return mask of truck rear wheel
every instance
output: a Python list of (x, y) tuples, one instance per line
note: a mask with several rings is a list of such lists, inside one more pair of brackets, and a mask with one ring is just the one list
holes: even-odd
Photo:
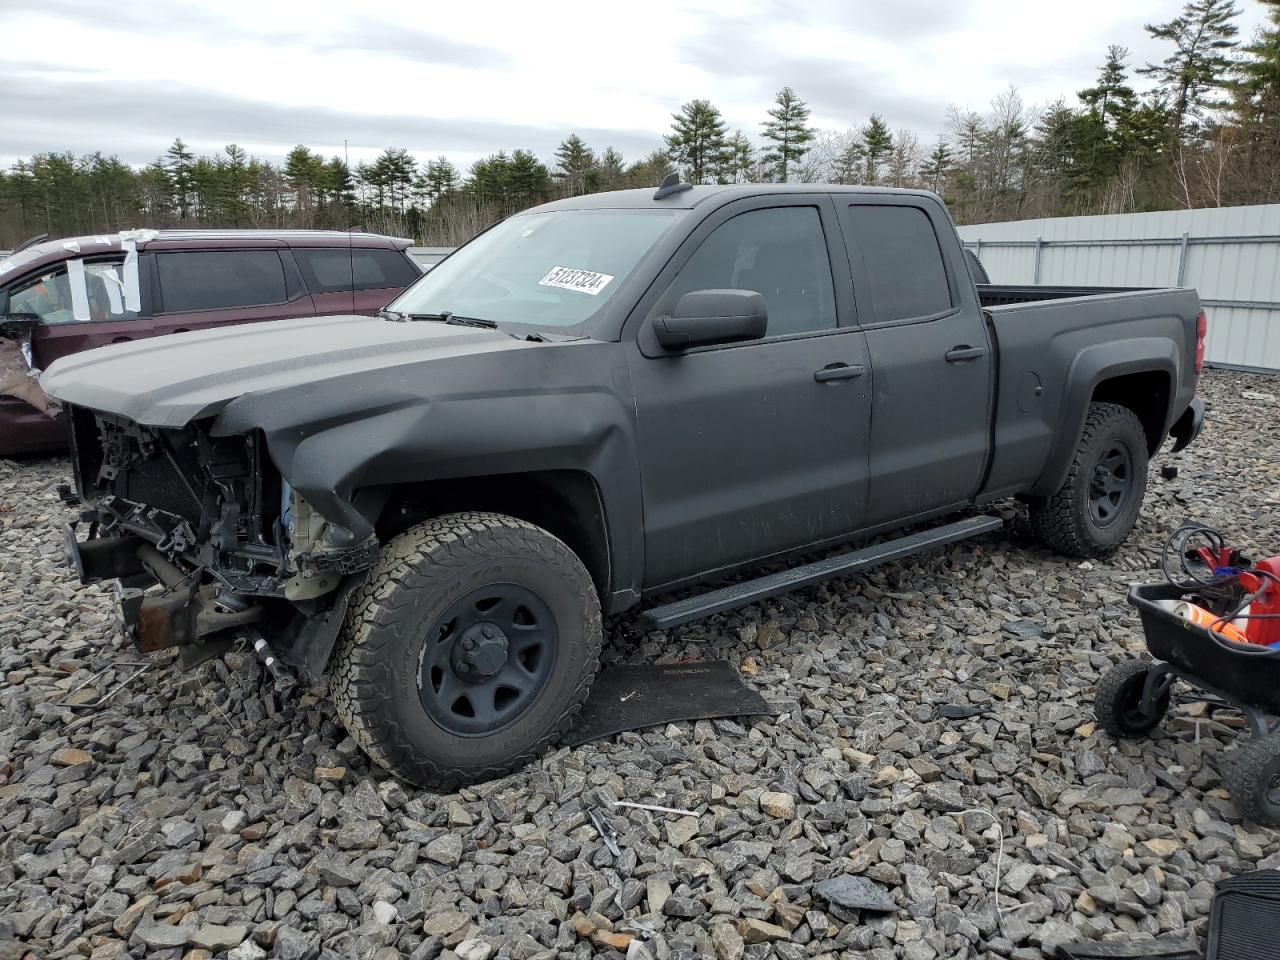
[(1030, 505), (1031, 532), (1040, 542), (1060, 553), (1076, 557), (1105, 557), (1113, 553), (1131, 533), (1141, 509), (1147, 481), (1148, 459), (1146, 434), (1136, 414), (1129, 408), (1110, 403), (1092, 403), (1065, 483), (1055, 495)]
[(547, 531), (512, 517), (479, 512), (451, 514), (417, 525), (387, 543), (369, 581), (353, 597), (331, 671), (330, 689), (343, 725), (371, 758), (399, 777), (418, 786), (444, 790), (499, 776), (518, 768), (561, 735), (578, 712), (597, 670), (602, 634), (600, 606), (592, 580), (574, 552)]

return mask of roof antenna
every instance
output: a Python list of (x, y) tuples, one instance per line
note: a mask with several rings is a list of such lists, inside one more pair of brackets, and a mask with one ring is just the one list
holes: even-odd
[(653, 196), (653, 200), (661, 200), (673, 195), (692, 189), (692, 184), (680, 182), (680, 176), (678, 172), (671, 172), (664, 177)]

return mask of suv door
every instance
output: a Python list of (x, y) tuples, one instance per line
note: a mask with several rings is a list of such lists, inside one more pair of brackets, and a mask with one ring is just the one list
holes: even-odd
[(148, 254), (154, 264), (157, 333), (172, 333), (227, 324), (314, 316), (315, 311), (286, 247), (265, 248), (149, 248)]
[(941, 205), (922, 197), (871, 194), (859, 197), (839, 197), (854, 283), (874, 375), (876, 398), (870, 438), (870, 485), (866, 523), (872, 525), (961, 505), (977, 494), (988, 459), (992, 377), (992, 355), (985, 322), (955, 242), (944, 248), (939, 239), (955, 232)]
[(313, 247), (295, 246), (293, 253), (309, 289), (318, 314), (375, 314), (422, 274), (403, 252), (388, 248), (352, 247)]
[[(833, 205), (826, 195), (756, 197), (726, 205), (697, 227), (634, 310), (623, 339), (636, 398), (645, 525), (645, 582), (649, 588), (668, 585), (737, 564), (838, 537), (859, 528), (865, 515), (870, 398), (863, 333), (857, 328), (845, 254)], [(652, 332), (651, 319), (669, 312), (680, 295), (694, 289), (747, 288), (763, 294), (768, 308), (768, 332), (764, 340), (670, 352), (662, 350)]]

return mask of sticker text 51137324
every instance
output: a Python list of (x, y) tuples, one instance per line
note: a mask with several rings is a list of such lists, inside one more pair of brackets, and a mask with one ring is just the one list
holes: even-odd
[(554, 266), (546, 276), (539, 281), (539, 285), (576, 291), (594, 296), (599, 294), (614, 278), (614, 276), (587, 270)]

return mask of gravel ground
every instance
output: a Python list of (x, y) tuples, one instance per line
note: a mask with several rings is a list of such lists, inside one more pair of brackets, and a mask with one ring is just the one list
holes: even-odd
[[(319, 690), (279, 703), (251, 655), (236, 653), (181, 676), (163, 659), (116, 693), (147, 661), (117, 637), (108, 590), (78, 587), (59, 563), (65, 460), (0, 465), (0, 958), (29, 957), (330, 957), (723, 957), (1034, 957), (1061, 940), (1203, 933), (1215, 880), (1254, 867), (1280, 865), (1280, 833), (1238, 820), (1217, 770), (1240, 741), (1228, 715), (1206, 720), (1192, 704), (1176, 706), (1155, 740), (1118, 744), (1094, 728), (1091, 689), (1111, 663), (1142, 650), (1141, 632), (1124, 596), (1128, 582), (1150, 579), (1170, 527), (1192, 516), (1280, 553), (1280, 380), (1216, 372), (1202, 385), (1212, 417), (1199, 443), (1175, 458), (1182, 475), (1152, 481), (1143, 518), (1129, 545), (1109, 563), (1067, 562), (1031, 544), (1019, 519), (1007, 533), (664, 634), (641, 635), (630, 619), (610, 624), (609, 659), (636, 662), (697, 656), (730, 659), (781, 711), (777, 718), (673, 725), (549, 755), (519, 774), (447, 797), (407, 789), (365, 761)], [(860, 911), (822, 881), (850, 875), (871, 881), (891, 898), (892, 913)], [(619, 833), (620, 857), (608, 852), (585, 813), (599, 803)], [(692, 818), (611, 807), (617, 798), (693, 810)]]

